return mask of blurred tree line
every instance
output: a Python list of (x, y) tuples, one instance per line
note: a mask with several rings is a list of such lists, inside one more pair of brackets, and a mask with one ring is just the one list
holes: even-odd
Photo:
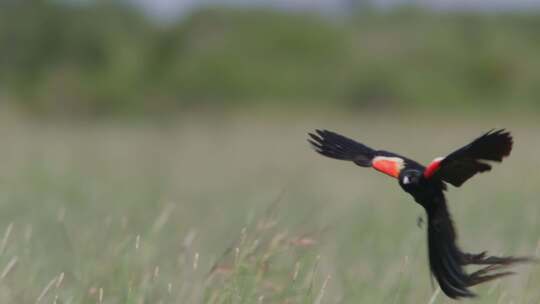
[(169, 24), (153, 23), (132, 6), (116, 1), (80, 1), (75, 3), (41, 0), (2, 0), (0, 4), (0, 94), (2, 102), (9, 102), (30, 113), (96, 116), (168, 113), (201, 108), (219, 109), (251, 106), (302, 107), (338, 107), (361, 110), (376, 107), (388, 107), (501, 109), (507, 107), (540, 110), (540, 16), (533, 13), (506, 13), (488, 14), (457, 12), (428, 12), (417, 9), (403, 8), (382, 12), (365, 8), (346, 17), (331, 17), (257, 9), (207, 8)]

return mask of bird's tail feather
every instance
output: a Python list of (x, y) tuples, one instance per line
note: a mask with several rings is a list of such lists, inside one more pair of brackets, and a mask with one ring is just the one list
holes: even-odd
[(464, 256), (461, 251), (457, 246), (455, 240), (455, 232), (453, 228), (452, 222), (447, 212), (439, 207), (436, 211), (428, 211), (428, 252), (431, 272), (436, 279), (443, 292), (449, 297), (455, 299), (476, 296), (468, 289), (470, 278), (463, 268), (464, 262)]
[[(488, 256), (486, 252), (475, 254), (465, 253), (460, 250), (456, 243), (456, 237), (453, 224), (444, 201), (439, 201), (437, 206), (428, 210), (428, 245), (430, 265), (432, 273), (438, 282), (443, 292), (451, 298), (455, 299), (467, 297), (473, 297), (476, 295), (468, 288), (476, 285), (513, 274), (511, 271), (506, 271), (507, 267), (519, 263), (533, 262), (538, 261), (533, 258), (525, 257), (506, 257)], [(464, 268), (467, 265), (485, 265), (485, 267), (469, 274)]]
[(498, 272), (504, 270), (508, 267), (520, 263), (525, 263), (538, 262), (538, 260), (532, 257), (519, 257), (507, 256), (503, 257), (491, 256), (486, 256), (488, 252), (484, 252), (477, 254), (464, 253), (464, 265), (488, 265), (470, 274), (470, 279), (469, 286), (472, 286), (513, 274), (515, 273), (511, 271), (506, 271)]
[(520, 257), (506, 256), (502, 257), (492, 256), (487, 256), (487, 252), (486, 251), (476, 254), (464, 253), (464, 261), (465, 265), (497, 265), (506, 266), (518, 263), (537, 262), (539, 261), (536, 258), (530, 257)]

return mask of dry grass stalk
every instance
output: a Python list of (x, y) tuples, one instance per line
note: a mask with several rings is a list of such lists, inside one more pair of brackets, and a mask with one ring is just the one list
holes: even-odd
[(428, 303), (429, 304), (434, 304), (437, 298), (441, 291), (440, 287), (438, 287), (433, 294), (430, 299)]
[(4, 235), (4, 236), (0, 245), (0, 254), (1, 256), (4, 252), (6, 247), (13, 228), (13, 223), (10, 223), (7, 227), (5, 232)]
[(328, 284), (332, 276), (328, 275), (323, 283), (320, 291), (315, 301), (314, 300), (314, 304), (321, 304)]
[(56, 288), (60, 288), (62, 283), (64, 279), (64, 272), (60, 273), (60, 274), (56, 283), (56, 287), (55, 285)]
[(197, 270), (199, 261), (199, 258), (200, 256), (198, 252), (196, 252), (194, 256), (193, 263), (193, 269), (196, 270)]
[(54, 277), (45, 287), (40, 294), (36, 300), (36, 304), (41, 302), (44, 297), (46, 296), (50, 289), (54, 286), (57, 281), (58, 278), (56, 277)]
[(103, 288), (100, 288), (99, 291), (99, 296), (98, 303), (101, 304), (103, 303), (104, 293), (104, 292)]
[(137, 234), (135, 244), (135, 248), (137, 251), (140, 247), (141, 237), (142, 236), (138, 235)]
[(4, 279), (11, 271), (14, 268), (18, 261), (18, 257), (16, 256), (14, 256), (8, 263), (2, 272), (0, 276), (0, 279)]

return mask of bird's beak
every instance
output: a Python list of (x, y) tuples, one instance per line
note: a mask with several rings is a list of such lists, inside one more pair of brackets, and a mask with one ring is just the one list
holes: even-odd
[(405, 176), (403, 179), (403, 184), (409, 184), (410, 182), (410, 178), (409, 180), (408, 176)]

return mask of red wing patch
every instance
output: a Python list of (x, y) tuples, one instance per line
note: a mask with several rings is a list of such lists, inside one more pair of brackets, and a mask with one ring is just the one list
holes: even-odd
[(436, 172), (440, 167), (440, 165), (444, 157), (437, 157), (439, 158), (435, 158), (427, 167), (424, 172), (424, 177), (427, 178), (431, 178)]
[(372, 167), (378, 171), (393, 177), (398, 178), (400, 173), (404, 166), (404, 160), (400, 158), (396, 157), (386, 157), (378, 156), (373, 159), (372, 163)]

